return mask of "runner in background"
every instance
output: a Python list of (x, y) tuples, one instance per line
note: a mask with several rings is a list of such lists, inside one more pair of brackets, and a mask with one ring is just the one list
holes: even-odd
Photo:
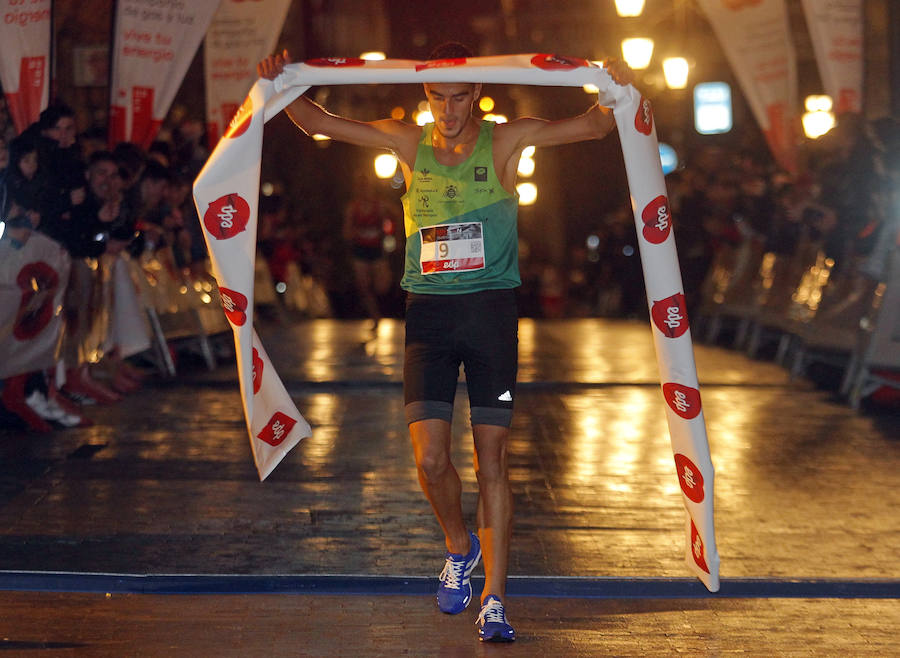
[(390, 284), (391, 275), (383, 244), (385, 233), (385, 223), (394, 224), (390, 206), (378, 197), (374, 179), (361, 173), (354, 176), (354, 196), (347, 205), (344, 213), (343, 236), (351, 248), (355, 284), (360, 302), (368, 318), (372, 319), (372, 330), (377, 329), (381, 316), (379, 297), (386, 293)]

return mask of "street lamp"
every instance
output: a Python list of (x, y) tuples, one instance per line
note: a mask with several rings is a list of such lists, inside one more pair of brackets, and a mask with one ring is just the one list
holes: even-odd
[(641, 15), (645, 3), (644, 0), (615, 0), (616, 9), (619, 16), (622, 17), (635, 17)]
[(629, 38), (622, 41), (621, 46), (624, 59), (632, 69), (637, 70), (646, 69), (649, 65), (652, 56), (654, 44), (653, 40), (649, 38)]
[(835, 125), (835, 117), (832, 111), (833, 103), (831, 97), (827, 95), (810, 95), (805, 100), (805, 107), (807, 111), (802, 117), (802, 123), (805, 135), (809, 138), (816, 139), (822, 136), (832, 129)]
[(519, 205), (527, 206), (528, 205), (533, 205), (536, 201), (538, 193), (538, 188), (534, 183), (528, 182), (517, 184), (516, 189), (519, 195)]
[(682, 57), (670, 57), (663, 60), (663, 70), (667, 86), (671, 89), (684, 89), (687, 85), (689, 70), (689, 65), (687, 60)]
[(397, 158), (393, 154), (385, 153), (377, 156), (374, 160), (374, 165), (376, 176), (381, 179), (385, 179), (392, 178), (397, 168), (398, 162)]

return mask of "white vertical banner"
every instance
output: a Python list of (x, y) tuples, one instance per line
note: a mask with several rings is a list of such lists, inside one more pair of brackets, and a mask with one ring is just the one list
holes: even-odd
[[(277, 464), (278, 455), (261, 455), (271, 461), (261, 465), (259, 452), (271, 432), (273, 413), (292, 422), (281, 446), (293, 445), (310, 431), (293, 406), (250, 325), (252, 321), (256, 219), (263, 125), (312, 85), (447, 82), (473, 82), (559, 86), (594, 85), (600, 89), (599, 103), (612, 108), (621, 140), (643, 264), (648, 301), (675, 466), (686, 511), (686, 563), (711, 592), (719, 589), (719, 561), (714, 530), (714, 475), (702, 407), (667, 195), (660, 161), (652, 106), (634, 87), (614, 84), (605, 70), (585, 60), (546, 54), (526, 54), (423, 62), (400, 60), (366, 61), (356, 58), (326, 58), (288, 65), (275, 81), (258, 80), (194, 184), (194, 195), (229, 319), (235, 331), (241, 385), (251, 442), (262, 477)], [(259, 371), (265, 374), (257, 389), (253, 387), (253, 373)]]
[(826, 93), (833, 98), (835, 114), (862, 112), (863, 53), (863, 0), (803, 0), (803, 7), (821, 79)]
[(13, 247), (10, 239), (0, 239), (0, 355), (0, 380), (13, 376), (45, 369), (54, 365), (62, 329), (62, 299), (68, 282), (70, 263), (68, 252), (58, 243), (38, 232), (33, 232), (23, 247)]
[(712, 27), (758, 123), (777, 162), (788, 171), (797, 172), (798, 92), (796, 59), (785, 0), (732, 1), (728, 0), (697, 0), (707, 17)]
[(38, 119), (41, 111), (47, 107), (49, 96), (50, 68), (49, 58), (51, 39), (52, 0), (0, 0), (0, 12), (2, 16), (0, 23), (0, 80), (17, 133), (21, 133), (32, 123)]
[(262, 143), (267, 86), (255, 84), (242, 104), (229, 129), (219, 142), (194, 185), (194, 196), (225, 314), (234, 333), (240, 387), (252, 452), (260, 479), (264, 480), (290, 450), (302, 439), (311, 435), (310, 426), (298, 411), (273, 367), (253, 327), (256, 240)]
[(291, 4), (290, 0), (222, 0), (206, 34), (204, 45), (204, 61), (206, 104), (206, 124), (209, 147), (213, 148), (223, 133), (228, 123), (236, 114), (239, 107), (256, 79), (256, 63), (272, 52), (281, 33), (284, 21)]
[(166, 115), (221, 0), (166, 0), (117, 0), (113, 44), (110, 120), (110, 139), (112, 143), (127, 141), (146, 147), (152, 143)]

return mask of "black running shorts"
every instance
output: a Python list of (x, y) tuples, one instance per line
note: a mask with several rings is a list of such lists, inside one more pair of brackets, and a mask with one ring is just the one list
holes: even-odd
[(408, 294), (406, 309), (406, 333), (404, 371), (404, 394), (407, 423), (428, 419), (441, 419), (451, 421), (460, 363), (464, 368), (473, 425), (484, 424), (508, 427), (511, 423), (517, 368), (517, 309), (515, 292), (512, 288), (457, 295)]

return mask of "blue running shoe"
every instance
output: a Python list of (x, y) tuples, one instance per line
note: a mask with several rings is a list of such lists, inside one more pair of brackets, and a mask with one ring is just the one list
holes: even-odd
[(442, 612), (449, 614), (457, 614), (463, 611), (468, 605), (472, 597), (472, 589), (470, 581), (471, 574), (481, 557), (481, 549), (479, 541), (476, 535), (470, 532), (470, 549), (467, 555), (447, 553), (445, 566), (440, 576), (440, 583), (437, 593), (437, 600), (439, 608)]
[(516, 638), (515, 631), (506, 619), (503, 605), (499, 598), (493, 595), (488, 595), (483, 604), (477, 621), (479, 640), (485, 642), (513, 642)]

